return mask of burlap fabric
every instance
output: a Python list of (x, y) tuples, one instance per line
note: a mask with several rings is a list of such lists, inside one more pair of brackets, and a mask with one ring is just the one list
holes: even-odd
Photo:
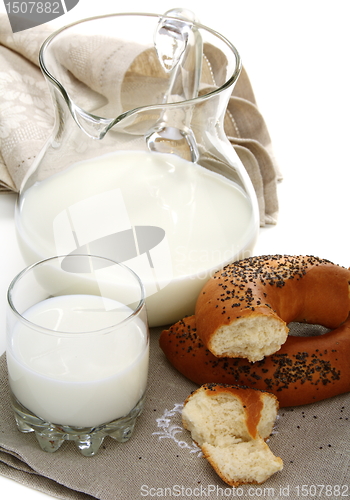
[[(96, 456), (88, 458), (81, 456), (72, 442), (66, 442), (56, 453), (50, 454), (41, 451), (33, 434), (23, 434), (18, 431), (10, 408), (5, 355), (0, 358), (0, 473), (30, 487), (61, 499), (78, 500), (97, 498), (103, 500), (124, 500), (161, 497), (169, 499), (173, 497), (181, 500), (199, 498), (262, 498), (295, 500), (299, 498), (342, 498), (350, 496), (350, 393), (314, 404), (291, 408), (280, 408), (274, 433), (269, 440), (269, 445), (275, 454), (283, 459), (285, 467), (260, 486), (247, 485), (236, 489), (229, 488), (216, 474), (181, 425), (181, 410), (183, 401), (197, 386), (180, 375), (168, 362), (157, 344), (161, 328), (151, 330), (151, 346), (149, 384), (145, 409), (138, 421), (133, 435), (127, 443), (120, 444), (108, 437)], [(293, 331), (299, 328), (303, 334), (304, 325), (292, 326)]]
[[(0, 15), (0, 191), (18, 191), (24, 176), (49, 136), (53, 125), (53, 117), (54, 113), (47, 85), (38, 66), (38, 55), (41, 44), (54, 29), (49, 24), (13, 34), (6, 15)], [(278, 167), (272, 151), (271, 141), (265, 121), (258, 109), (247, 72), (243, 69), (228, 106), (225, 121), (225, 131), (231, 143), (244, 165), (253, 183), (259, 203), (261, 226), (276, 223), (278, 213), (277, 182), (280, 178)], [(83, 51), (78, 65), (73, 59), (74, 72), (81, 72), (77, 76), (88, 88), (93, 89), (100, 76), (98, 72), (106, 66), (99, 63), (104, 60), (101, 54), (93, 63), (88, 60), (83, 62)], [(119, 73), (118, 78), (121, 83), (129, 67), (119, 57), (117, 66)], [(108, 84), (102, 89), (98, 89), (103, 96), (108, 92)]]

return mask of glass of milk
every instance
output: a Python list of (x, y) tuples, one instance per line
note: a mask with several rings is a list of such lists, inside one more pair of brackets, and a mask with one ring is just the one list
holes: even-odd
[(48, 258), (28, 267), (15, 277), (8, 289), (7, 340), (7, 359), (11, 399), (17, 425), (22, 433), (34, 432), (42, 450), (49, 452), (55, 452), (65, 440), (74, 441), (82, 454), (89, 457), (95, 454), (106, 436), (110, 436), (119, 442), (126, 442), (132, 434), (136, 420), (143, 408), (147, 383), (149, 352), (149, 335), (143, 285), (137, 274), (125, 265), (102, 257), (78, 254)]

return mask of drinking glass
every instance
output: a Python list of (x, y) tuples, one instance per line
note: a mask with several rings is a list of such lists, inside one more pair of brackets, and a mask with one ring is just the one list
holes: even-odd
[(149, 351), (149, 336), (143, 286), (138, 276), (127, 266), (102, 257), (87, 255), (69, 255), (48, 258), (26, 268), (15, 277), (8, 290), (7, 339), (7, 361), (12, 404), (18, 429), (23, 433), (34, 432), (42, 450), (53, 453), (66, 441), (74, 441), (83, 455), (92, 456), (97, 452), (105, 437), (110, 436), (121, 443), (127, 441), (132, 434), (136, 420), (143, 408), (147, 383)]

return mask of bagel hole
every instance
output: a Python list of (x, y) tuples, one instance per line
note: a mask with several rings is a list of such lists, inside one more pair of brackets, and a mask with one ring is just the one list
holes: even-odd
[(289, 335), (294, 336), (301, 336), (310, 337), (322, 335), (331, 331), (331, 330), (321, 325), (304, 323), (298, 322), (292, 322), (287, 325), (289, 329)]

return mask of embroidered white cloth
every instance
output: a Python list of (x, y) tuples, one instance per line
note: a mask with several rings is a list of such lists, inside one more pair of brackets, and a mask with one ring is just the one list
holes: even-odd
[[(19, 191), (22, 179), (49, 137), (54, 121), (54, 112), (48, 88), (38, 64), (38, 54), (42, 43), (53, 31), (52, 27), (48, 24), (13, 34), (6, 15), (0, 15), (0, 191)], [(225, 121), (225, 130), (228, 137), (250, 176), (258, 198), (261, 226), (276, 223), (278, 214), (277, 182), (281, 177), (273, 154), (270, 137), (264, 119), (259, 111), (247, 73), (243, 70), (228, 105)], [(97, 75), (93, 75), (93, 82), (91, 78), (90, 64), (85, 64), (84, 71), (79, 77), (88, 87), (98, 80)], [(91, 66), (97, 69), (98, 63)]]

